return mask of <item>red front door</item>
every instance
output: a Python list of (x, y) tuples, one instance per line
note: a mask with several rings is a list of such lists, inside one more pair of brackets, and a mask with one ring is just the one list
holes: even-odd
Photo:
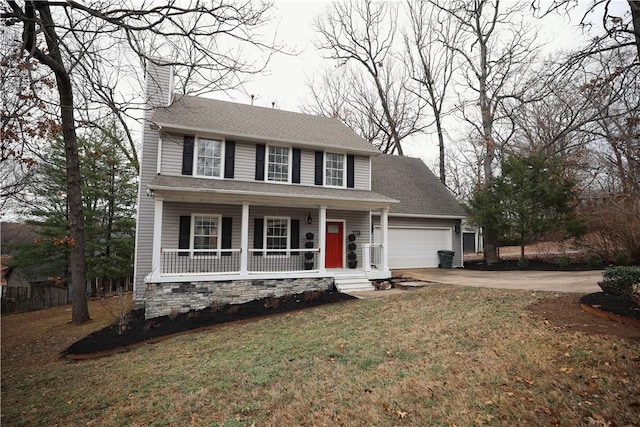
[(343, 263), (344, 231), (343, 228), (344, 226), (342, 222), (327, 222), (326, 227), (326, 249), (325, 268), (343, 268)]

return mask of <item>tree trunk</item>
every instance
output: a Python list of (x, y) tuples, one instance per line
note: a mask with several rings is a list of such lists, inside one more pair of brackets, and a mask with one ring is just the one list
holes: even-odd
[[(25, 26), (26, 40), (25, 47), (33, 51), (36, 58), (54, 72), (59, 96), (61, 125), (65, 148), (67, 187), (67, 199), (70, 223), (70, 255), (72, 299), (72, 323), (79, 324), (90, 320), (87, 301), (86, 284), (85, 246), (83, 216), (81, 179), (77, 137), (75, 127), (73, 89), (69, 72), (65, 67), (60, 50), (60, 42), (55, 31), (55, 25), (47, 3), (28, 4), (25, 11), (28, 15), (34, 13), (33, 7), (36, 7), (45, 30), (48, 52), (44, 52), (35, 45), (36, 34), (29, 34), (30, 27)], [(35, 27), (31, 28), (35, 33)]]
[(72, 323), (79, 324), (90, 320), (87, 301), (85, 276), (86, 278), (84, 223), (83, 224), (81, 177), (79, 163), (78, 146), (73, 108), (73, 96), (71, 83), (66, 74), (62, 79), (57, 72), (56, 77), (61, 106), (61, 116), (63, 136), (65, 147), (67, 174), (67, 201), (69, 205), (71, 248), (71, 276), (72, 298)]
[(439, 177), (442, 184), (446, 185), (445, 159), (445, 152), (443, 131), (439, 112), (435, 115), (437, 134), (438, 134), (439, 152)]
[[(488, 94), (487, 82), (488, 76), (488, 50), (484, 39), (480, 39), (481, 62), (480, 66), (481, 74), (479, 77), (479, 98), (484, 142), (486, 151), (483, 161), (483, 166), (484, 178), (483, 187), (486, 191), (491, 188), (493, 184), (493, 175), (492, 166), (495, 156), (495, 152), (496, 148), (493, 136), (493, 113)], [(498, 261), (497, 242), (498, 235), (492, 224), (485, 224), (485, 239), (484, 254), (485, 262), (489, 264)]]

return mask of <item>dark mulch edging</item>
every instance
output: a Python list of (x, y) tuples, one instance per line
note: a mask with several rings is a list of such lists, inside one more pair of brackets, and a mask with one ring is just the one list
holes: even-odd
[(567, 265), (561, 265), (556, 262), (542, 259), (533, 258), (528, 260), (527, 265), (523, 267), (519, 265), (519, 259), (502, 259), (491, 264), (486, 264), (484, 260), (471, 260), (463, 262), (465, 269), (488, 271), (525, 271), (529, 270), (542, 271), (580, 271), (601, 270), (605, 268), (604, 266), (600, 267), (594, 267), (584, 263), (571, 263)]
[(631, 297), (625, 295), (619, 296), (601, 292), (584, 295), (580, 300), (581, 308), (585, 311), (598, 316), (612, 320), (640, 327), (640, 308)]
[(335, 291), (325, 291), (286, 296), (281, 298), (268, 298), (241, 304), (227, 305), (179, 314), (175, 316), (165, 316), (144, 320), (144, 310), (134, 310), (129, 313), (126, 328), (123, 334), (118, 334), (118, 325), (114, 324), (93, 333), (69, 346), (62, 354), (71, 359), (85, 359), (104, 356), (139, 344), (153, 342), (183, 333), (212, 327), (226, 323), (256, 318), (298, 310), (307, 308), (355, 299), (355, 297)]

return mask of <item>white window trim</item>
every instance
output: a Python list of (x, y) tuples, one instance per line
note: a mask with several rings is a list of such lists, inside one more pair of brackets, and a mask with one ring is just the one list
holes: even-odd
[[(226, 147), (225, 139), (221, 138), (208, 137), (202, 136), (196, 136), (194, 145), (193, 162), (193, 176), (202, 178), (217, 179), (223, 179), (224, 177), (225, 157), (226, 155), (225, 151)], [(219, 176), (201, 175), (198, 174), (198, 149), (201, 139), (213, 141), (219, 141), (221, 144), (221, 157), (220, 172)]]
[(275, 220), (273, 219), (282, 220), (286, 220), (287, 226), (286, 245), (286, 249), (273, 249), (278, 251), (282, 250), (286, 250), (286, 257), (289, 258), (290, 256), (290, 249), (291, 217), (275, 216), (264, 216), (263, 241), (263, 248), (268, 252), (264, 252), (266, 256), (282, 256), (280, 255), (274, 255), (267, 251), (271, 251), (267, 246), (267, 240), (268, 220)]
[[(217, 214), (203, 213), (192, 213), (191, 216), (190, 239), (189, 245), (190, 251), (190, 257), (198, 259), (211, 258), (219, 258), (221, 251), (222, 229), (222, 215)], [(195, 234), (195, 217), (201, 217), (216, 218), (217, 222), (217, 227), (218, 231), (216, 252), (212, 252), (206, 255), (196, 255), (196, 253), (202, 250), (194, 248)]]
[[(346, 184), (347, 176), (347, 157), (346, 153), (336, 152), (329, 152), (325, 151), (323, 158), (323, 186), (331, 188), (347, 188), (347, 182)], [(334, 154), (343, 156), (342, 185), (340, 186), (327, 184), (327, 180), (328, 176), (327, 171), (327, 160), (328, 154)]]
[[(292, 178), (292, 166), (293, 158), (292, 147), (284, 145), (268, 144), (267, 143), (265, 151), (265, 168), (264, 172), (265, 182), (276, 184), (291, 184)], [(288, 149), (288, 154), (287, 177), (287, 181), (274, 181), (269, 179), (269, 149), (272, 147), (283, 148)]]

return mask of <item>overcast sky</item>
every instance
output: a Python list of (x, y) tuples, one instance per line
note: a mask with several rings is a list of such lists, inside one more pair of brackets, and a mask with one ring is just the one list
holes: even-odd
[[(267, 75), (255, 77), (253, 81), (246, 84), (243, 89), (224, 94), (220, 93), (211, 95), (216, 98), (247, 104), (251, 102), (251, 94), (255, 95), (254, 105), (270, 107), (274, 101), (276, 108), (298, 112), (308, 96), (307, 82), (325, 63), (313, 43), (317, 35), (313, 29), (313, 20), (331, 4), (329, 0), (275, 0), (273, 13), (275, 18), (268, 28), (277, 32), (277, 40), (299, 54), (294, 56), (276, 55), (272, 58)], [(533, 23), (544, 27), (539, 36), (542, 41), (547, 44), (545, 49), (547, 53), (577, 45), (585, 36), (578, 28), (578, 12), (574, 10), (572, 22), (566, 15), (551, 15), (543, 22), (537, 21)], [(438, 156), (435, 142), (425, 144), (425, 136), (420, 136), (418, 141), (407, 141), (406, 150), (408, 155), (419, 157), (429, 164)], [(618, 8), (628, 8), (626, 0), (613, 0), (618, 4)], [(587, 0), (580, 0), (584, 8)]]

